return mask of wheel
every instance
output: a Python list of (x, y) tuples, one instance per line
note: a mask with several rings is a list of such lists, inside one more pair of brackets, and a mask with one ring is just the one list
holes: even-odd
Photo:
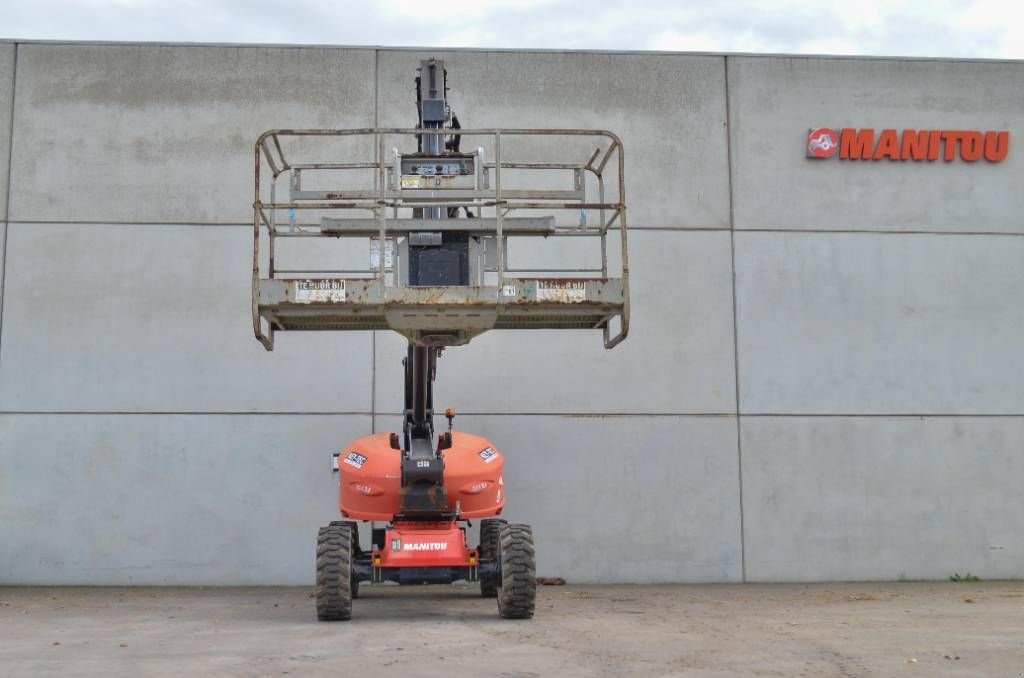
[[(342, 526), (349, 527), (352, 537), (351, 557), (354, 561), (361, 553), (358, 526), (357, 522), (353, 521), (333, 521), (328, 525), (333, 526)], [(359, 597), (359, 581), (355, 576), (355, 571), (353, 568), (353, 575), (351, 581), (351, 590), (352, 598), (355, 599)]]
[(316, 558), (316, 587), (315, 591), (317, 615), (320, 621), (336, 621), (349, 620), (351, 616), (352, 598), (352, 554), (353, 538), (349, 525), (332, 525), (321, 527), (318, 534)]
[(346, 526), (350, 528), (353, 538), (353, 546), (352, 553), (354, 557), (361, 552), (358, 525), (356, 521), (332, 521), (328, 524), (332, 527), (337, 526)]
[[(499, 542), (499, 533), (502, 527), (508, 524), (505, 519), (482, 519), (480, 523), (480, 543), (478, 551), (479, 560), (496, 560)], [(497, 594), (497, 583), (487, 583), (481, 580), (480, 585), (482, 598), (495, 598)]]
[(521, 619), (534, 617), (536, 586), (536, 571), (533, 535), (530, 526), (522, 524), (509, 524), (501, 527), (499, 549), (500, 582), (497, 593), (499, 613), (501, 617), (508, 619)]

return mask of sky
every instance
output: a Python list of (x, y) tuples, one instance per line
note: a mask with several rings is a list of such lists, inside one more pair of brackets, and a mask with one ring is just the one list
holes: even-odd
[(694, 51), (1002, 58), (1024, 58), (1024, 3), (987, 0), (807, 0), (690, 2), (665, 0), (618, 2), (610, 0), (448, 0), (432, 3), (427, 0), (287, 0), (0, 0), (0, 38), (25, 39), (467, 47)]

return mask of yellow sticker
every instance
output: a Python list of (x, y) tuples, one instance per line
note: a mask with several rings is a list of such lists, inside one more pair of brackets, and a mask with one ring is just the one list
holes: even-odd
[(417, 176), (401, 176), (401, 185), (402, 189), (418, 189), (421, 185), (420, 181), (421, 177)]

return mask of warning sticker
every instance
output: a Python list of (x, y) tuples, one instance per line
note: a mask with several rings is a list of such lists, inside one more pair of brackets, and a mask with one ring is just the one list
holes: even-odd
[(488, 463), (492, 462), (497, 455), (497, 451), (490, 447), (487, 447), (479, 452), (479, 455), (484, 462)]
[(346, 298), (345, 280), (298, 280), (295, 285), (295, 303), (317, 303), (344, 302)]
[(343, 462), (357, 468), (361, 468), (367, 460), (367, 457), (358, 453), (359, 452), (351, 451), (345, 458)]
[(565, 303), (578, 303), (586, 300), (585, 282), (581, 281), (562, 280), (552, 281), (538, 280), (536, 290), (536, 301), (549, 301)]
[[(380, 241), (379, 237), (370, 237), (370, 271), (379, 271), (380, 263)], [(393, 238), (386, 238), (385, 242), (384, 255), (385, 271), (393, 271), (394, 246), (394, 242)]]

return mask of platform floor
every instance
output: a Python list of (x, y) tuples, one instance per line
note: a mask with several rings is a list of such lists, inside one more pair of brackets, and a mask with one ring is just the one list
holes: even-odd
[(316, 623), (309, 588), (0, 588), (0, 673), (6, 676), (86, 675), (105, 676), (293, 675), (514, 676), (943, 676), (1024, 676), (1024, 582), (799, 585), (555, 586), (541, 588), (534, 621), (505, 621), (497, 618), (494, 600), (482, 600), (468, 586), (366, 589), (349, 623)]

